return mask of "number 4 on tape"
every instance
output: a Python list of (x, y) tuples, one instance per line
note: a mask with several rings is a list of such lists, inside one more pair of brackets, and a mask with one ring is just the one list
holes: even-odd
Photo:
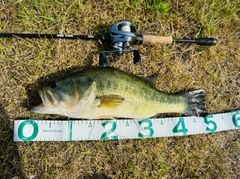
[(183, 135), (187, 135), (188, 130), (185, 125), (184, 120), (184, 118), (179, 118), (179, 119), (177, 123), (173, 129), (172, 132), (175, 133), (182, 133)]

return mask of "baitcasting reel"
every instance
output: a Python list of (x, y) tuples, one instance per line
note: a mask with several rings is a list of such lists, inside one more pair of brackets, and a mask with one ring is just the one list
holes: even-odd
[(128, 47), (138, 41), (138, 42), (142, 41), (142, 37), (141, 35), (137, 35), (135, 26), (130, 22), (125, 20), (126, 21), (120, 21), (114, 24), (110, 27), (110, 36), (112, 45), (115, 50), (109, 51), (102, 51), (100, 54), (99, 66), (107, 66), (108, 62), (107, 63), (106, 55), (120, 55), (133, 52), (134, 56), (134, 64), (139, 64), (141, 60), (140, 53), (138, 50), (139, 49), (127, 49)]

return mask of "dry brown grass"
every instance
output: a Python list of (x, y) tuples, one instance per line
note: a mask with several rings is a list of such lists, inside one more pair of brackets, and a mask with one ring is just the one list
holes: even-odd
[[(28, 111), (29, 102), (32, 96), (27, 93), (34, 88), (36, 80), (54, 73), (62, 74), (66, 71), (88, 65), (93, 66), (98, 65), (98, 53), (106, 47), (99, 42), (94, 41), (68, 40), (25, 39), (15, 38), (8, 39), (0, 38), (0, 66), (1, 70), (0, 91), (0, 164), (0, 178), (10, 178), (16, 176), (20, 178), (28, 178), (33, 175), (37, 178), (240, 178), (240, 140), (239, 130), (202, 135), (139, 140), (104, 141), (84, 142), (42, 142), (14, 143), (12, 137), (13, 121), (16, 119), (38, 117), (60, 119), (60, 116), (42, 115), (34, 114)], [(112, 66), (134, 74), (158, 74), (157, 87), (163, 91), (172, 92), (195, 89), (205, 89), (207, 93), (206, 107), (209, 113), (215, 113), (229, 111), (240, 108), (240, 4), (238, 0), (227, 1), (223, 0), (185, 1), (181, 0), (173, 1), (168, 1), (169, 8), (168, 12), (162, 12), (160, 5), (139, 0), (132, 1), (126, 0), (120, 2), (108, 0), (100, 1), (57, 1), (51, 0), (17, 1), (0, 1), (0, 32), (7, 32), (86, 34), (94, 35), (108, 32), (110, 25), (119, 20), (129, 20), (137, 26), (138, 33), (179, 37), (179, 38), (214, 37), (218, 39), (217, 46), (205, 47), (186, 44), (176, 44), (167, 46), (153, 45), (142, 45), (138, 47), (141, 52), (142, 61), (141, 65), (133, 65), (131, 55), (109, 58)]]

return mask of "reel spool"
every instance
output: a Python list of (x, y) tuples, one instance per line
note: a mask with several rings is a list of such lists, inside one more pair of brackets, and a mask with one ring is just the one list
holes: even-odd
[(116, 50), (108, 51), (102, 51), (100, 54), (100, 56), (99, 65), (104, 67), (108, 65), (107, 58), (106, 60), (106, 55), (120, 55), (133, 52), (134, 54), (134, 64), (139, 64), (141, 60), (140, 55), (140, 51), (139, 53), (138, 49), (125, 49), (127, 48), (138, 40), (139, 36), (137, 35), (135, 26), (130, 22), (125, 20), (126, 21), (121, 21), (117, 22), (110, 27), (110, 34), (111, 40), (113, 47)]
[(124, 48), (128, 47), (136, 41), (137, 34), (136, 33), (136, 29), (131, 22), (127, 21), (119, 21), (110, 27), (110, 34), (113, 47), (117, 50), (120, 55), (121, 55)]

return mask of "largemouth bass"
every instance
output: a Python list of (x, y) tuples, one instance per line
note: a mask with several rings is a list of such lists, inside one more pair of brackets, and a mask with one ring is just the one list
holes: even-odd
[(181, 113), (185, 115), (190, 115), (201, 116), (207, 114), (203, 104), (204, 102), (205, 94), (204, 90), (198, 90), (176, 94), (167, 94), (156, 89), (153, 84), (141, 78), (110, 67), (101, 67), (97, 68), (92, 68), (73, 73), (61, 79), (52, 82), (47, 86), (42, 87), (38, 89), (41, 98), (43, 103), (30, 109), (32, 112), (48, 114), (58, 114), (74, 118), (97, 119), (129, 118), (149, 118), (161, 113)]

